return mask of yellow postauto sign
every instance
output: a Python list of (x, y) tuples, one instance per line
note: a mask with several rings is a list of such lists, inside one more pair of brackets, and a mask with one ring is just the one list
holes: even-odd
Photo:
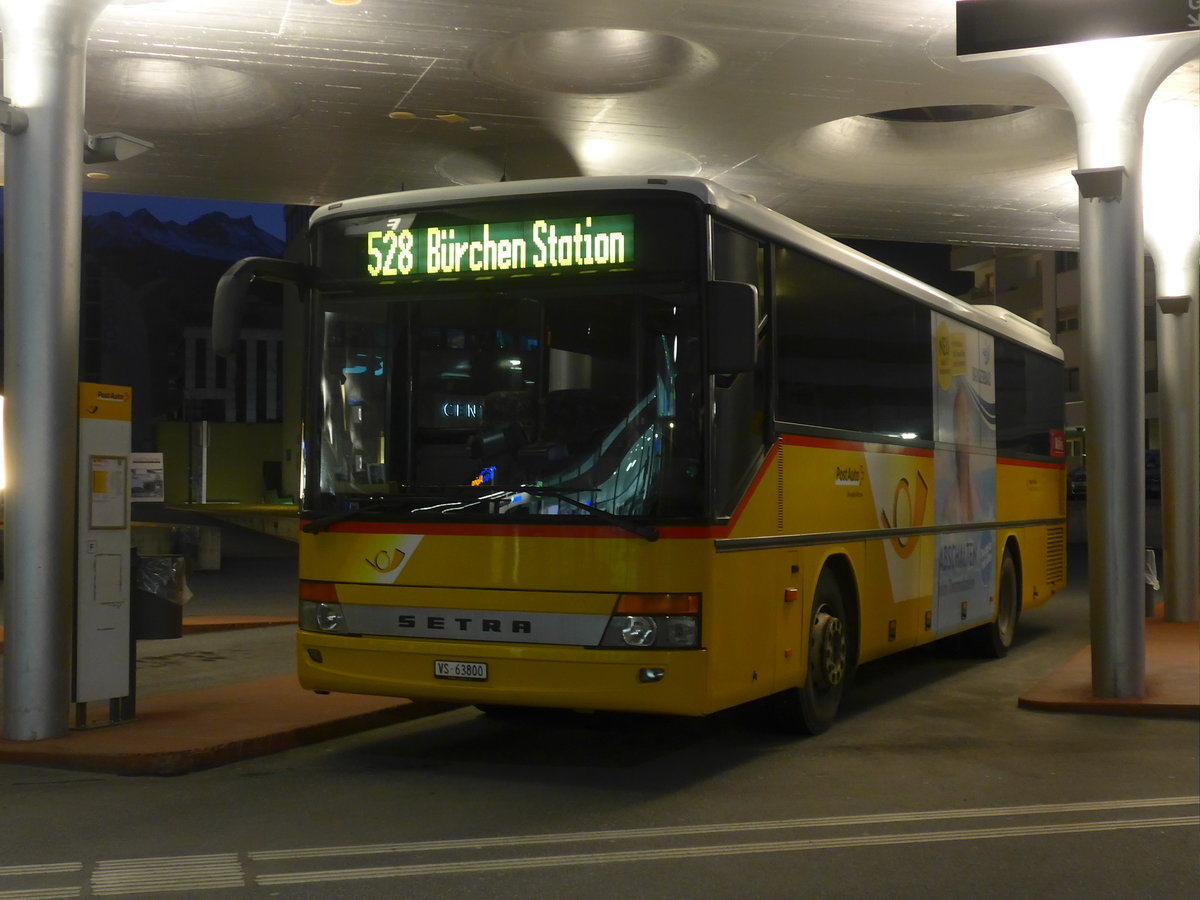
[(81, 382), (79, 386), (79, 418), (84, 419), (97, 419), (115, 421), (132, 421), (132, 389), (128, 387)]

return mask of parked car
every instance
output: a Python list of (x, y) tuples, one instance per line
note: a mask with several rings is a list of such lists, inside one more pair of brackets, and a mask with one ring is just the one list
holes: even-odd
[[(1158, 498), (1161, 493), (1161, 458), (1159, 450), (1148, 450), (1145, 454), (1145, 489), (1147, 497)], [(1085, 466), (1080, 466), (1068, 473), (1067, 478), (1067, 497), (1072, 498), (1086, 497), (1087, 492), (1087, 475)]]

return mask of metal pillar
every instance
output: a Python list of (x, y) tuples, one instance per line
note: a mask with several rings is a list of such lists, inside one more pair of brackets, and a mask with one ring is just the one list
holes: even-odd
[(3, 32), (5, 93), (29, 118), (26, 132), (5, 137), (5, 419), (7, 483), (5, 502), (4, 554), (5, 570), (4, 737), (16, 740), (38, 740), (65, 735), (69, 721), (71, 636), (74, 592), (80, 255), (85, 45), (89, 28), (108, 0), (0, 0), (0, 28)]
[(1082, 386), (1087, 405), (1089, 586), (1091, 605), (1092, 686), (1095, 697), (1143, 697), (1145, 686), (1144, 561), (1145, 527), (1144, 462), (1144, 263), (1141, 186), (1142, 121), (1149, 99), (1162, 80), (1196, 52), (1192, 35), (1148, 39), (1129, 38), (1053, 47), (1021, 59), (1021, 65), (1049, 82), (1063, 95), (1075, 116), (1078, 140), (1080, 216)]
[[(1198, 304), (1197, 254), (1193, 254), (1186, 273), (1191, 287), (1177, 293), (1165, 294), (1160, 291), (1157, 308), (1160, 428), (1162, 477), (1161, 494), (1164, 539), (1162, 576), (1165, 619), (1176, 622), (1200, 621), (1200, 455), (1200, 417), (1196, 401), (1200, 394), (1200, 311)], [(1158, 263), (1156, 258), (1156, 273), (1162, 273), (1168, 266)]]
[(1200, 205), (1200, 117), (1194, 107), (1184, 104), (1152, 104), (1147, 115), (1146, 129), (1145, 222), (1146, 244), (1154, 263), (1156, 278), (1157, 334), (1162, 478), (1163, 560), (1162, 579), (1165, 616), (1169, 622), (1200, 621)]

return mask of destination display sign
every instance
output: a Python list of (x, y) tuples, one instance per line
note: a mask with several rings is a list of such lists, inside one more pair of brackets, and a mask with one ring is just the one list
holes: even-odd
[(361, 259), (367, 276), (373, 279), (398, 279), (437, 276), (510, 274), (621, 268), (633, 265), (635, 257), (634, 215), (630, 214), (547, 219), (537, 218), (520, 221), (406, 227), (411, 218), (400, 216), (384, 221), (385, 228), (366, 232)]
[(1093, 40), (1191, 32), (1195, 34), (1200, 25), (1200, 0), (1054, 0), (958, 0), (956, 6), (957, 56), (991, 53), (1023, 52), (1038, 48)]

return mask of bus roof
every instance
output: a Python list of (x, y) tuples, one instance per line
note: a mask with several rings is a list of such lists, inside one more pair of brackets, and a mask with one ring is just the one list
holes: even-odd
[(433, 208), (460, 203), (512, 199), (587, 191), (668, 191), (694, 196), (720, 217), (807, 252), (912, 297), (938, 311), (1061, 360), (1064, 354), (1044, 329), (1014, 313), (997, 306), (975, 306), (954, 297), (758, 203), (755, 199), (702, 178), (678, 176), (583, 176), (441, 187), (366, 196), (327, 204), (315, 210), (310, 219), (310, 228), (329, 218), (388, 211)]

